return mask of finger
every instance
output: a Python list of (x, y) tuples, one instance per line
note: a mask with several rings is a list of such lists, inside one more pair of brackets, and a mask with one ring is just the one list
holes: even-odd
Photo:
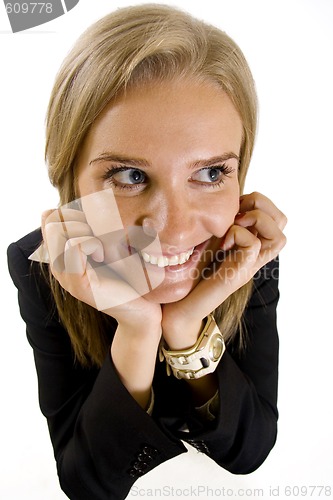
[(43, 212), (43, 218), (45, 213), (45, 223), (54, 222), (61, 222), (74, 221), (83, 222), (87, 223), (85, 215), (82, 211), (77, 210), (73, 209), (60, 207), (56, 209)]
[(235, 224), (246, 228), (255, 234), (256, 234), (257, 238), (261, 240), (262, 246), (261, 250), (264, 251), (268, 250), (272, 251), (279, 250), (284, 246), (286, 239), (277, 223), (266, 213), (257, 209), (239, 215), (235, 220)]
[(259, 209), (255, 209), (250, 211), (244, 212), (237, 215), (234, 223), (239, 226), (254, 229), (263, 238), (268, 240), (272, 240), (280, 230), (275, 221), (271, 216)]
[(277, 224), (282, 231), (287, 223), (287, 219), (284, 213), (276, 207), (276, 205), (267, 197), (258, 192), (254, 192), (248, 195), (244, 195), (240, 197), (240, 207), (239, 212), (242, 213), (258, 209), (268, 214)]
[(93, 235), (92, 231), (90, 227), (87, 223), (83, 222), (71, 221), (62, 222), (48, 222), (47, 226), (54, 226), (54, 229), (58, 228), (60, 232), (61, 231), (66, 235), (68, 239), (79, 237), (91, 236)]
[[(250, 248), (254, 246), (257, 250), (258, 245), (260, 248), (260, 242), (255, 234), (254, 234), (245, 227), (238, 227), (237, 225), (233, 225), (228, 231), (223, 240), (221, 247), (222, 250), (226, 251), (230, 250), (235, 247), (242, 248), (247, 249), (245, 248)], [(258, 247), (258, 252), (260, 249)]]
[(61, 273), (64, 269), (64, 251), (67, 240), (74, 236), (76, 237), (91, 236), (91, 230), (86, 221), (84, 214), (78, 210), (70, 209), (54, 209), (43, 212), (41, 225), (44, 243), (45, 243), (49, 256), (52, 271), (56, 273)]
[(245, 228), (237, 226), (232, 226), (229, 230), (222, 246), (222, 250), (229, 250), (226, 254), (219, 268), (212, 274), (205, 275), (204, 269), (202, 272), (202, 279), (187, 298), (183, 299), (183, 308), (189, 307), (189, 315), (193, 310), (197, 311), (199, 317), (203, 318), (216, 308), (232, 293), (238, 289), (250, 280), (258, 269), (258, 258), (261, 247), (261, 241)]
[(93, 268), (88, 261), (87, 266), (87, 275), (94, 300), (94, 307), (100, 311), (107, 311), (110, 313), (114, 308), (128, 304), (138, 299), (141, 295), (131, 286), (108, 266), (102, 266), (97, 269)]
[(43, 237), (47, 247), (51, 269), (53, 273), (62, 273), (64, 270), (64, 251), (66, 243), (68, 240), (67, 236), (64, 232), (61, 225), (55, 223), (45, 224), (43, 231)]
[[(47, 239), (45, 236), (45, 228), (47, 224), (54, 223), (58, 223), (65, 224), (64, 229), (66, 232), (66, 226), (68, 225), (69, 232), (75, 234), (74, 227), (70, 225), (73, 221), (77, 221), (82, 223), (87, 222), (83, 213), (76, 210), (64, 209), (65, 210), (57, 209), (50, 209), (42, 212), (41, 223), (41, 228), (44, 242), (47, 246)], [(91, 229), (84, 231), (79, 229), (79, 235), (87, 234), (91, 234)], [(86, 228), (90, 228), (89, 227), (86, 223)], [(71, 232), (71, 226), (74, 229)]]
[(97, 238), (86, 236), (82, 237), (72, 238), (66, 242), (64, 250), (64, 269), (66, 273), (83, 275), (86, 271), (87, 261), (87, 256), (91, 256), (96, 262), (103, 262), (104, 258), (104, 253), (102, 243)]

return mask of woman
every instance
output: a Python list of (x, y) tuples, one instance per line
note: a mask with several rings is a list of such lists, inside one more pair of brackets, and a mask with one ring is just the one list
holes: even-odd
[[(278, 342), (276, 324), (278, 254), (286, 242), (282, 231), (287, 220), (269, 199), (257, 193), (242, 195), (244, 183), (253, 148), (256, 128), (256, 97), (251, 73), (239, 48), (226, 34), (171, 7), (145, 5), (120, 10), (102, 19), (86, 31), (68, 55), (56, 79), (48, 110), (46, 154), (50, 178), (60, 193), (60, 208), (43, 213), (42, 227), (9, 247), (9, 268), (18, 291), (21, 314), (26, 323), (28, 339), (34, 350), (42, 413), (47, 417), (62, 490), (72, 499), (124, 499), (136, 479), (159, 464), (187, 450), (182, 441), (187, 441), (232, 473), (250, 473), (262, 464), (276, 440)], [(39, 264), (30, 260), (46, 260), (50, 264)]]

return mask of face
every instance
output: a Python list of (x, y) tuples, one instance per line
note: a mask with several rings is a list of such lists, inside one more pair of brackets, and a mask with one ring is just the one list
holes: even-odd
[[(212, 83), (182, 81), (158, 83), (133, 89), (106, 108), (92, 126), (81, 150), (77, 168), (77, 186), (80, 197), (99, 192), (106, 194), (112, 189), (124, 227), (141, 227), (147, 235), (157, 233), (160, 244), (160, 251), (148, 246), (144, 251), (134, 247), (149, 272), (164, 269), (163, 283), (146, 295), (147, 300), (164, 303), (177, 301), (185, 297), (203, 277), (218, 247), (219, 242), (233, 222), (239, 207), (238, 167), (242, 136), (242, 124), (239, 116), (227, 95)], [(107, 197), (101, 195), (101, 203), (106, 203)]]

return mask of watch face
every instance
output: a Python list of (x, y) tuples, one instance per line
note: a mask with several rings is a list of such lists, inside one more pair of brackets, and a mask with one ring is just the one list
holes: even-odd
[(224, 349), (224, 343), (222, 338), (220, 334), (215, 334), (212, 338), (210, 342), (209, 355), (210, 359), (215, 362), (218, 361), (223, 353)]

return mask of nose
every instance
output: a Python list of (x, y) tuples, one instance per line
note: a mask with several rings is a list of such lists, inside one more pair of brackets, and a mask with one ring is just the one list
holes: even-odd
[(187, 194), (181, 191), (174, 190), (169, 193), (164, 193), (158, 197), (158, 199), (147, 208), (141, 223), (146, 234), (152, 235), (157, 233), (161, 242), (164, 247), (170, 247), (170, 251), (185, 250), (194, 244), (195, 234), (200, 225), (200, 211), (199, 207), (195, 205)]

